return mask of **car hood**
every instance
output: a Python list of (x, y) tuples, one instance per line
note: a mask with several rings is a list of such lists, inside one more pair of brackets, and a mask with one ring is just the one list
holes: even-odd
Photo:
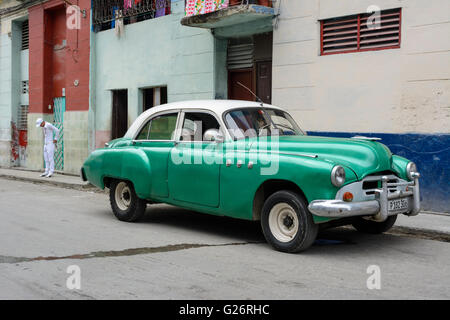
[[(279, 141), (278, 148), (280, 153), (316, 156), (321, 159), (327, 160), (337, 164), (343, 165), (353, 170), (358, 177), (360, 179), (371, 173), (392, 170), (392, 154), (386, 146), (378, 142), (359, 139), (347, 138), (336, 138), (313, 136), (279, 136), (277, 140)], [(257, 144), (255, 140), (250, 143), (250, 149), (257, 149)], [(268, 137), (268, 141), (276, 141), (276, 139)], [(271, 148), (276, 148), (276, 144), (273, 144)]]

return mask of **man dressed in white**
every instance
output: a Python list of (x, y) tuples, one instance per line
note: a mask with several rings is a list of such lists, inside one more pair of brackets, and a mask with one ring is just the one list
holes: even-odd
[(40, 118), (36, 120), (36, 127), (42, 127), (44, 136), (44, 152), (45, 168), (45, 172), (39, 176), (49, 178), (53, 175), (54, 171), (54, 155), (56, 143), (59, 138), (59, 129), (50, 123), (45, 122), (43, 119)]

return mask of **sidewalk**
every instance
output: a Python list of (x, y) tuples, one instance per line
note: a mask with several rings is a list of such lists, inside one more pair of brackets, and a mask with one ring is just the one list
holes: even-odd
[(36, 183), (41, 183), (60, 187), (69, 188), (80, 190), (92, 190), (97, 189), (87, 182), (83, 182), (79, 176), (66, 174), (56, 173), (50, 178), (40, 177), (41, 172), (32, 170), (26, 170), (22, 168), (18, 169), (12, 168), (6, 168), (0, 167), (0, 178), (4, 178), (16, 180), (25, 181)]
[[(64, 174), (60, 174), (56, 173), (52, 178), (43, 178), (39, 177), (41, 172), (26, 170), (22, 168), (18, 169), (10, 168), (0, 168), (0, 178), (4, 178), (31, 182), (36, 183), (41, 183), (60, 187), (69, 188), (87, 191), (85, 190), (104, 192), (93, 186), (87, 182), (83, 182), (79, 176)], [(422, 211), (418, 216), (410, 217), (403, 215), (399, 215), (395, 224), (394, 228), (403, 229), (409, 232), (423, 232), (437, 234), (442, 234), (446, 236), (450, 236), (450, 213), (438, 213), (424, 212)]]

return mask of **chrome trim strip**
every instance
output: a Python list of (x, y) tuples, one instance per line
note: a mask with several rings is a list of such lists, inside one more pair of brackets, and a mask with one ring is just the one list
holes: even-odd
[(309, 203), (308, 209), (314, 214), (324, 217), (340, 218), (347, 217), (362, 215), (371, 215), (375, 214), (380, 210), (380, 206), (377, 200), (366, 201), (360, 202), (345, 202), (341, 200), (316, 200)]

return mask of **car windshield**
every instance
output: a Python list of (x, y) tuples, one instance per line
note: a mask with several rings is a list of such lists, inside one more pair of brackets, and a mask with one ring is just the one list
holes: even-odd
[(225, 116), (225, 121), (231, 136), (235, 139), (241, 139), (249, 137), (266, 136), (299, 135), (304, 135), (304, 133), (288, 113), (281, 110), (262, 108), (248, 108), (229, 111)]

